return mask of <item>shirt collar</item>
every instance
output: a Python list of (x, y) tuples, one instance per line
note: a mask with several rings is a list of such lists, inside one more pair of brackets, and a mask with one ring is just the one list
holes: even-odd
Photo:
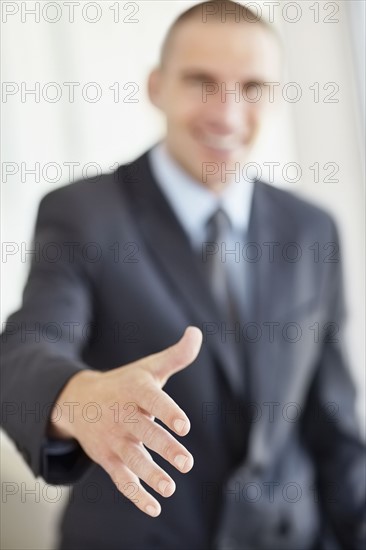
[(218, 196), (209, 189), (205, 187), (189, 175), (170, 155), (164, 142), (160, 142), (149, 151), (149, 159), (153, 173), (160, 188), (163, 192), (184, 229), (191, 236), (202, 230), (209, 218), (220, 205), (229, 217), (234, 230), (240, 232), (246, 232), (248, 227), (254, 181), (241, 177), (239, 181), (234, 181)]

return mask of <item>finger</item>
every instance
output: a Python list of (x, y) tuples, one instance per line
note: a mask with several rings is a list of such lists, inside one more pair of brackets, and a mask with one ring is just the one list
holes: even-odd
[(152, 383), (144, 386), (138, 394), (138, 404), (140, 408), (144, 410), (147, 414), (157, 418), (160, 420), (173, 431), (182, 436), (187, 434), (190, 429), (190, 422), (187, 416), (184, 412), (167, 393)]
[(159, 503), (141, 484), (138, 477), (122, 462), (119, 456), (114, 455), (109, 458), (107, 463), (103, 466), (115, 484), (118, 490), (127, 498), (139, 509), (143, 512), (153, 517), (160, 515), (161, 507)]
[(183, 337), (174, 345), (154, 355), (150, 356), (149, 370), (157, 377), (163, 386), (169, 378), (169, 377), (191, 364), (196, 358), (200, 350), (202, 343), (202, 333), (198, 327), (189, 326), (185, 331)]
[(126, 466), (143, 481), (156, 491), (165, 497), (171, 496), (174, 492), (176, 487), (172, 478), (159, 466), (153, 461), (151, 456), (141, 443), (125, 438), (119, 449), (114, 449), (114, 452), (120, 456)]
[(162, 427), (143, 415), (140, 416), (139, 422), (129, 426), (129, 431), (136, 439), (161, 456), (182, 473), (186, 473), (191, 470), (194, 462), (193, 457), (185, 447), (181, 444), (166, 430)]

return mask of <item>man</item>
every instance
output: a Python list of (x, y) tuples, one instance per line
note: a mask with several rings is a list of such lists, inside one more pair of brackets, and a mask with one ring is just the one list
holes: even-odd
[[(61, 549), (152, 549), (261, 548), (265, 549), (360, 548), (365, 536), (362, 522), (365, 499), (363, 482), (364, 452), (358, 436), (354, 411), (354, 391), (335, 336), (343, 317), (340, 262), (315, 262), (308, 249), (315, 243), (332, 243), (337, 251), (337, 234), (332, 220), (322, 211), (284, 192), (235, 174), (235, 163), (245, 164), (269, 104), (265, 83), (279, 80), (281, 55), (278, 38), (263, 21), (253, 22), (253, 13), (232, 2), (208, 2), (187, 11), (173, 25), (163, 47), (161, 64), (149, 77), (149, 98), (166, 115), (167, 129), (165, 140), (130, 164), (96, 182), (82, 181), (52, 192), (41, 201), (34, 238), (43, 252), (53, 244), (58, 250), (56, 261), (43, 254), (32, 265), (21, 309), (10, 317), (3, 336), (4, 426), (34, 472), (53, 484), (73, 484), (73, 491), (63, 519)], [(316, 324), (324, 333), (318, 339), (308, 327)], [(240, 8), (239, 21), (223, 14)], [(259, 101), (250, 101), (252, 90), (263, 92)], [(231, 92), (239, 84), (241, 101)]]

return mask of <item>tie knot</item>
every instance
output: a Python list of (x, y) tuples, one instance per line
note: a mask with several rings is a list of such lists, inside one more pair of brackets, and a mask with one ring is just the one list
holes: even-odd
[(230, 231), (231, 227), (231, 223), (229, 217), (223, 208), (219, 207), (208, 219), (206, 223), (207, 232), (207, 236), (208, 240), (216, 241), (217, 240), (224, 237)]

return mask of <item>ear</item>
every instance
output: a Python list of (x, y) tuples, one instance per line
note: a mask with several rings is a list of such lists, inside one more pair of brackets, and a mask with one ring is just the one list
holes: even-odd
[(162, 100), (161, 96), (162, 84), (162, 76), (160, 68), (155, 68), (150, 74), (148, 78), (148, 92), (149, 98), (152, 104), (161, 110), (161, 104)]

